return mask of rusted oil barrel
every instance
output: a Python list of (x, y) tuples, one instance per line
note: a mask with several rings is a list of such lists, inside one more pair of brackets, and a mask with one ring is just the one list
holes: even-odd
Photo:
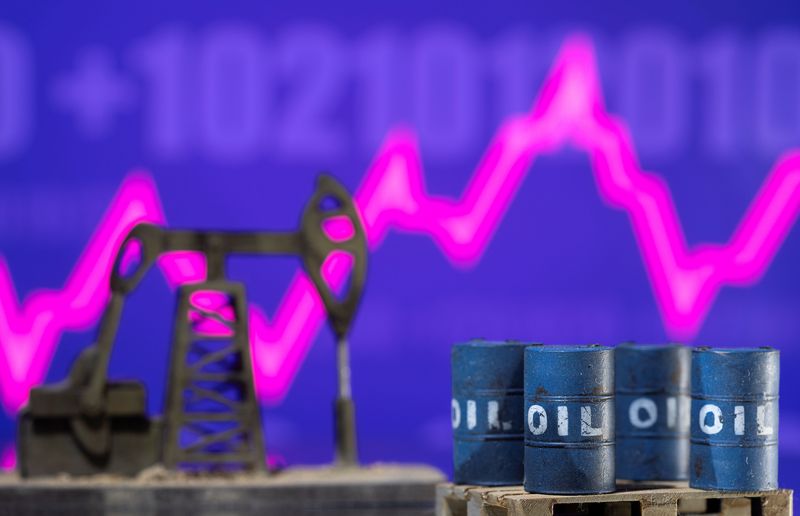
[(529, 492), (559, 494), (585, 494), (610, 492), (615, 490), (614, 437), (614, 372), (613, 349), (598, 345), (528, 347), (525, 352), (525, 490)]
[(642, 345), (627, 343), (615, 347), (616, 423), (616, 478), (642, 481), (663, 480), (688, 480), (689, 457), (691, 348), (678, 344)]
[(730, 349), (697, 348), (692, 351), (690, 486), (702, 489), (730, 491), (748, 491), (777, 489), (778, 483), (778, 408), (779, 386), (779, 352), (772, 348)]
[(452, 375), (452, 391), (451, 414), (454, 442), (454, 482), (460, 484), (493, 485), (506, 485), (521, 484), (523, 477), (523, 372), (524, 350), (529, 344), (512, 341), (503, 342), (474, 340), (453, 346), (451, 355)]

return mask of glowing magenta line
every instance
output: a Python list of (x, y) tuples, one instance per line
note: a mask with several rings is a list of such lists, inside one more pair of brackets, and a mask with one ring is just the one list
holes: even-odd
[(0, 454), (0, 470), (8, 471), (14, 469), (16, 466), (16, 451), (13, 445), (9, 445), (4, 448)]
[[(489, 146), (460, 200), (430, 196), (425, 190), (419, 151), (412, 132), (398, 129), (389, 134), (355, 196), (371, 247), (377, 247), (390, 229), (430, 235), (455, 265), (468, 266), (480, 258), (536, 156), (572, 145), (589, 154), (599, 192), (610, 205), (628, 212), (666, 328), (672, 337), (690, 339), (697, 332), (721, 286), (753, 284), (763, 274), (800, 212), (800, 151), (780, 157), (728, 244), (688, 247), (669, 190), (663, 180), (640, 169), (632, 142), (622, 124), (605, 112), (591, 43), (577, 36), (565, 43), (530, 113), (504, 122)], [(165, 223), (154, 185), (145, 175), (137, 174), (127, 178), (62, 291), (35, 291), (20, 308), (6, 264), (0, 259), (0, 379), (3, 405), (13, 413), (25, 402), (29, 388), (42, 381), (61, 332), (90, 328), (101, 314), (108, 296), (107, 281), (113, 257), (126, 232), (138, 221)], [(251, 307), (251, 341), (259, 395), (268, 402), (282, 399), (324, 320), (322, 303), (306, 276), (297, 273), (271, 322), (258, 307)], [(177, 253), (163, 257), (159, 264), (171, 285), (203, 279), (206, 266), (198, 255)], [(349, 267), (348, 261), (333, 256), (324, 266), (324, 277), (335, 287), (341, 283)]]

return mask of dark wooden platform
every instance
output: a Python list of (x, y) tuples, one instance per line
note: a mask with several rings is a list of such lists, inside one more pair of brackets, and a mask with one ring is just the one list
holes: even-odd
[(378, 515), (409, 516), (434, 515), (436, 484), (445, 479), (439, 471), (426, 466), (376, 465), (370, 467), (347, 469), (325, 467), (292, 468), (275, 475), (222, 477), (177, 475), (154, 469), (137, 478), (129, 479), (107, 477), (57, 478), (22, 480), (15, 475), (0, 475), (0, 515), (73, 515), (78, 516), (111, 515), (119, 516), (180, 515), (196, 516), (215, 515), (282, 515), (293, 516), (316, 515)]
[(792, 516), (792, 490), (782, 490), (759, 492), (724, 492), (696, 490), (683, 485), (663, 483), (647, 485), (637, 484), (620, 484), (615, 493), (596, 495), (550, 495), (526, 493), (521, 486), (505, 487), (485, 487), (457, 485), (448, 483), (437, 486), (437, 516), (642, 516), (713, 515), (730, 516)]

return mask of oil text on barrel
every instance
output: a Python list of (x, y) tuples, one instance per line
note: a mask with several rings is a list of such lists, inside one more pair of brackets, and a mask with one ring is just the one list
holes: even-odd
[(530, 492), (572, 494), (612, 492), (615, 487), (614, 460), (614, 385), (613, 350), (600, 346), (544, 346), (526, 348), (525, 356), (525, 489)]
[(517, 342), (493, 342), (481, 340), (475, 340), (452, 347), (452, 386), (451, 417), (454, 439), (454, 479), (455, 483), (485, 485), (505, 485), (521, 483), (523, 478), (523, 424), (522, 420), (523, 354), (526, 344)]
[(622, 344), (615, 349), (616, 419), (616, 474), (618, 478), (633, 480), (688, 480), (690, 405), (690, 348), (676, 344), (642, 346), (631, 344)]
[(690, 486), (696, 488), (735, 491), (776, 489), (778, 477), (778, 418), (779, 352), (770, 347), (742, 349), (721, 349), (699, 348), (692, 351), (691, 445), (690, 452)]

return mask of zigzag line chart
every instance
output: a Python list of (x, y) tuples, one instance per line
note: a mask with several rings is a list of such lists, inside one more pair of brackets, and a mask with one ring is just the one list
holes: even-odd
[[(675, 339), (691, 339), (698, 331), (722, 286), (744, 286), (756, 282), (765, 272), (797, 218), (800, 207), (800, 150), (789, 151), (778, 159), (728, 242), (688, 247), (669, 188), (659, 176), (642, 170), (625, 124), (605, 111), (593, 47), (588, 39), (578, 34), (565, 41), (530, 112), (502, 123), (459, 199), (432, 196), (426, 192), (420, 154), (414, 132), (403, 127), (388, 133), (355, 196), (371, 248), (378, 247), (391, 230), (430, 236), (455, 266), (470, 266), (479, 260), (536, 158), (569, 145), (588, 154), (598, 191), (608, 206), (627, 212), (667, 333)], [(167, 224), (154, 183), (145, 173), (133, 173), (123, 183), (62, 289), (33, 292), (20, 304), (6, 263), (0, 256), (0, 400), (11, 415), (25, 403), (29, 389), (43, 380), (62, 332), (87, 330), (95, 324), (108, 298), (108, 280), (114, 256), (128, 230), (140, 222)], [(251, 340), (258, 394), (264, 402), (278, 402), (285, 395), (325, 319), (322, 303), (305, 274), (297, 272), (271, 320), (257, 305), (250, 308)], [(206, 267), (200, 257), (186, 252), (162, 256), (158, 264), (170, 286), (203, 279)], [(334, 287), (344, 279), (348, 265), (345, 260), (329, 259), (324, 268), (324, 276)]]

